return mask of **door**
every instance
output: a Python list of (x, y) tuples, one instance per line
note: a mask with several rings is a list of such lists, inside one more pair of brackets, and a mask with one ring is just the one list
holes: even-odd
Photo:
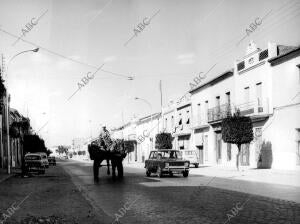
[(242, 148), (241, 150), (240, 161), (242, 166), (247, 166), (251, 165), (249, 163), (249, 150), (250, 144), (243, 144), (241, 148)]
[(204, 157), (203, 148), (202, 146), (199, 150), (199, 164), (204, 164)]
[(203, 153), (204, 149), (203, 151), (203, 146), (196, 146), (197, 148), (197, 152), (198, 150), (197, 155), (198, 153), (198, 159), (197, 157), (199, 164), (204, 164), (204, 151)]
[(216, 160), (217, 164), (221, 164), (222, 160), (222, 140), (221, 133), (216, 133)]
[(204, 157), (205, 161), (208, 161), (208, 135), (205, 135), (204, 138)]

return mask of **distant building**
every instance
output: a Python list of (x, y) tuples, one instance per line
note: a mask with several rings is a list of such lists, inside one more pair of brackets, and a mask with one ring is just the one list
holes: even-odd
[(83, 138), (74, 138), (72, 141), (72, 146), (71, 148), (72, 152), (78, 153), (79, 151), (83, 151), (87, 148), (83, 146), (85, 145), (83, 144), (87, 141)]

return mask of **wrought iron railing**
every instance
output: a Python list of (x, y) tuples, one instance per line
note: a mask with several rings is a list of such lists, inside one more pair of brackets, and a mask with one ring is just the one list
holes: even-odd
[(230, 104), (225, 104), (212, 108), (208, 109), (208, 122), (212, 122), (216, 121), (221, 120), (231, 115), (231, 108)]

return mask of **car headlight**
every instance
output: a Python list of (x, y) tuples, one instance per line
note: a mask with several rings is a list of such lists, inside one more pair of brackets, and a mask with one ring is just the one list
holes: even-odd
[(189, 167), (189, 162), (185, 162), (184, 165), (185, 167)]
[(169, 163), (165, 163), (165, 168), (168, 168), (169, 167)]

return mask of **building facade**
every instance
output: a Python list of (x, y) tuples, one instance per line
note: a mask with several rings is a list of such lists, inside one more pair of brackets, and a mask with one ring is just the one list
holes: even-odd
[[(251, 117), (253, 125), (254, 139), (250, 144), (242, 145), (240, 160), (241, 165), (254, 168), (265, 167), (265, 157), (270, 167), (280, 169), (295, 169), (299, 163), (299, 129), (300, 125), (299, 110), (299, 96), (296, 94), (300, 91), (299, 80), (299, 48), (290, 47), (277, 45), (271, 42), (265, 50), (258, 49), (252, 41), (247, 48), (245, 57), (235, 62), (233, 70), (227, 71), (206, 83), (191, 91), (192, 106), (193, 112), (192, 139), (190, 148), (200, 151), (200, 164), (211, 165), (235, 166), (237, 151), (237, 146), (222, 141), (221, 128), (222, 120), (239, 109), (242, 115)], [(285, 91), (285, 87), (290, 91)], [(202, 161), (202, 153), (204, 157)]]
[[(246, 50), (245, 56), (233, 63), (233, 68), (219, 74), (215, 74), (213, 79), (207, 81), (183, 96), (176, 102), (172, 102), (162, 109), (162, 114), (156, 114), (154, 120), (149, 116), (128, 123), (121, 129), (123, 138), (138, 140), (135, 152), (129, 154), (128, 160), (132, 162), (143, 162), (149, 156), (149, 151), (155, 147), (155, 135), (162, 131), (171, 133), (173, 137), (173, 148), (180, 150), (192, 149), (196, 151), (200, 165), (236, 167), (236, 163), (238, 150), (236, 145), (222, 141), (221, 126), (223, 119), (234, 114), (238, 109), (243, 116), (248, 116), (252, 119), (254, 138), (251, 143), (242, 145), (241, 154), (239, 159), (242, 167), (255, 168), (296, 169), (300, 166), (300, 54), (300, 47), (281, 46), (271, 42), (263, 49), (259, 48), (251, 41)], [(156, 125), (160, 126), (148, 135), (148, 130)]]

